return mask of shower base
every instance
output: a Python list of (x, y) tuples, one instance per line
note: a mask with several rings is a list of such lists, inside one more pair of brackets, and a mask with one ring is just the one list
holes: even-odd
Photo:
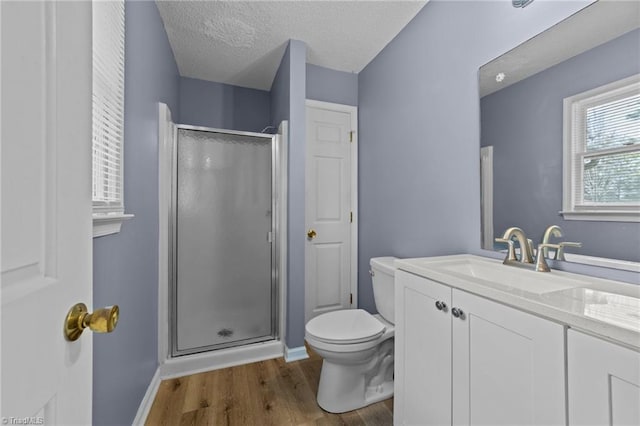
[(280, 357), (284, 354), (282, 341), (278, 340), (271, 340), (262, 342), (194, 354), (170, 358), (160, 365), (160, 376), (164, 379), (177, 377), (239, 365)]

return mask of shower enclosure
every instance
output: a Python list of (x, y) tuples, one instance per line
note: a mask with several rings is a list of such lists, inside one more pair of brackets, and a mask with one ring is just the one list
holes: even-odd
[(171, 352), (173, 357), (271, 340), (278, 339), (278, 249), (278, 148), (277, 135), (232, 131), (182, 125), (176, 125), (174, 133), (171, 210), (171, 304)]

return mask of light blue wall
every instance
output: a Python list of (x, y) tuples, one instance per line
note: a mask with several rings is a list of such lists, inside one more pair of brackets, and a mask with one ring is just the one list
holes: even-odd
[[(562, 210), (563, 166), (563, 98), (640, 73), (640, 30), (635, 30), (506, 88), (485, 97), (481, 100), (481, 115), (482, 144), (494, 146), (494, 232), (498, 235), (511, 226), (521, 226), (534, 241), (540, 241), (547, 226), (558, 223), (563, 229), (563, 240), (583, 242), (583, 247), (571, 250), (580, 254), (636, 261), (640, 261), (640, 223), (622, 222), (566, 221), (557, 213)], [(528, 196), (513, 198), (524, 190)]]
[(179, 115), (173, 119), (178, 123), (235, 130), (259, 132), (271, 125), (270, 109), (271, 105), (270, 93), (266, 91), (235, 86), (191, 78), (180, 77)]
[(466, 252), (480, 253), (479, 110), (477, 73), (480, 66), (575, 12), (591, 1), (535, 1), (523, 9), (512, 8), (510, 1), (433, 1), (428, 3), (408, 25), (359, 75), (359, 263), (359, 306), (375, 313), (371, 284), (367, 273), (369, 259), (374, 256), (391, 255), (406, 257), (441, 255)]
[(306, 91), (306, 43), (296, 40), (290, 40), (290, 106), (288, 166), (289, 170), (288, 193), (288, 219), (289, 223), (288, 232), (288, 287), (287, 330), (286, 341), (289, 348), (299, 347), (304, 344), (305, 311), (304, 307), (305, 297), (305, 258), (304, 254), (306, 242), (305, 219), (305, 201), (306, 121), (305, 101)]
[(270, 108), (271, 118), (271, 122), (273, 126), (277, 127), (281, 121), (290, 119), (290, 75), (291, 71), (290, 66), (290, 51), (291, 47), (289, 43), (288, 43), (283, 56), (279, 67), (273, 81), (270, 93), (271, 103)]
[(306, 98), (309, 99), (346, 105), (358, 106), (358, 74), (334, 70), (329, 68), (319, 66), (310, 64), (306, 64)]
[(304, 345), (304, 292), (305, 206), (305, 136), (306, 46), (302, 41), (290, 40), (274, 80), (271, 91), (271, 107), (272, 125), (277, 127), (283, 119), (289, 119), (288, 164), (288, 230), (287, 243), (288, 247), (287, 276), (287, 305), (286, 344), (290, 349)]
[(126, 27), (125, 50), (125, 88), (124, 197), (126, 212), (135, 214), (135, 218), (125, 222), (119, 234), (94, 239), (94, 307), (116, 304), (120, 305), (121, 315), (117, 329), (111, 334), (102, 335), (94, 334), (93, 405), (93, 425), (122, 425), (131, 424), (157, 366), (158, 238), (158, 187), (157, 172), (158, 150), (157, 145), (158, 111), (157, 102), (165, 102), (175, 113), (178, 105), (178, 70), (159, 14), (154, 2), (127, 2), (125, 6)]

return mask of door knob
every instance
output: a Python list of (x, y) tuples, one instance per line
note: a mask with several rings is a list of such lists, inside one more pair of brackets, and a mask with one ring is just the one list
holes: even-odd
[(317, 234), (315, 230), (313, 229), (309, 229), (307, 233), (307, 236), (310, 240), (311, 239), (315, 238)]
[(65, 322), (64, 330), (65, 338), (70, 341), (74, 341), (78, 339), (86, 327), (93, 331), (99, 333), (110, 333), (116, 328), (119, 317), (119, 307), (116, 305), (103, 308), (97, 310), (92, 313), (88, 313), (87, 306), (83, 303), (77, 303), (68, 312)]

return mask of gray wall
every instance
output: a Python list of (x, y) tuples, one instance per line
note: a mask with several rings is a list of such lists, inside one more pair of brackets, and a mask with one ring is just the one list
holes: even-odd
[(359, 179), (359, 306), (375, 313), (371, 284), (367, 273), (369, 258), (384, 255), (403, 257), (439, 255), (468, 252), (480, 254), (479, 111), (477, 72), (480, 66), (578, 10), (591, 1), (534, 2), (524, 9), (513, 8), (510, 1), (430, 1), (409, 24), (359, 75), (359, 126), (360, 130)]
[(266, 91), (235, 86), (191, 78), (181, 77), (180, 82), (179, 109), (178, 114), (174, 119), (177, 123), (236, 130), (259, 132), (271, 125), (270, 109), (271, 105), (270, 93)]
[(358, 74), (334, 70), (329, 68), (319, 66), (310, 64), (306, 64), (306, 98), (309, 99), (347, 105), (357, 106), (358, 102)]
[(510, 226), (521, 226), (534, 241), (540, 241), (547, 226), (557, 224), (562, 227), (565, 241), (581, 241), (584, 247), (571, 250), (580, 254), (636, 261), (640, 261), (640, 223), (583, 221), (565, 220), (557, 213), (562, 210), (563, 164), (563, 98), (636, 74), (640, 72), (640, 30), (635, 30), (609, 42), (576, 56), (513, 85), (485, 97), (481, 101), (481, 113), (482, 145), (494, 145), (494, 233), (499, 235)]
[(291, 46), (289, 42), (283, 56), (279, 67), (272, 83), (270, 94), (270, 107), (271, 121), (272, 125), (277, 127), (281, 121), (290, 119), (290, 104), (289, 102), (290, 94), (291, 53), (290, 54)]
[(93, 405), (93, 425), (120, 425), (131, 424), (157, 366), (158, 211), (157, 150), (158, 102), (165, 102), (175, 113), (178, 105), (178, 72), (159, 13), (154, 2), (127, 2), (125, 6), (126, 27), (125, 50), (125, 90), (124, 195), (126, 212), (135, 214), (135, 218), (125, 222), (119, 234), (94, 239), (94, 307), (118, 304), (121, 310), (120, 322), (114, 333), (105, 335), (94, 334)]
[(287, 317), (286, 344), (288, 348), (295, 348), (304, 345), (304, 288), (305, 210), (305, 129), (306, 45), (299, 40), (290, 40), (273, 83), (271, 91), (271, 107), (272, 125), (277, 127), (283, 119), (289, 119), (288, 172), (288, 231), (287, 243), (288, 247), (287, 276)]
[(288, 166), (289, 170), (288, 193), (288, 285), (287, 328), (286, 343), (289, 348), (304, 346), (305, 314), (304, 306), (305, 298), (305, 258), (304, 253), (306, 242), (305, 219), (305, 201), (306, 121), (305, 101), (306, 93), (306, 43), (296, 40), (290, 40), (290, 108)]

